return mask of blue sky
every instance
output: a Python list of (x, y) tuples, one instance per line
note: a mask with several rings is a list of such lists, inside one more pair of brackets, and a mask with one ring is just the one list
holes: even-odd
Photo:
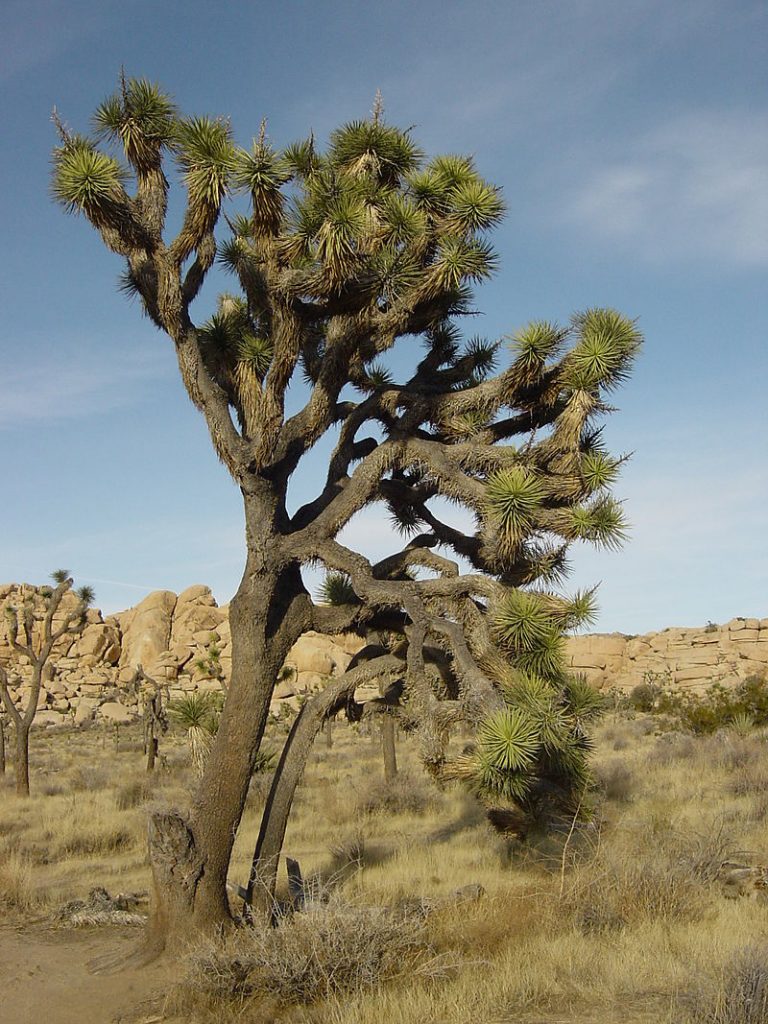
[[(390, 122), (409, 127), (426, 151), (473, 153), (483, 174), (502, 187), (510, 211), (494, 238), (502, 269), (476, 296), (484, 315), (471, 329), (497, 339), (534, 318), (562, 319), (589, 305), (611, 305), (638, 319), (647, 341), (633, 377), (619, 393), (605, 432), (611, 450), (634, 452), (617, 487), (632, 525), (631, 540), (620, 554), (573, 550), (573, 588), (601, 581), (599, 630), (633, 632), (768, 613), (767, 355), (768, 289), (768, 4), (749, 0), (521, 0), (460, 2), (244, 2), (215, 5), (199, 0), (6, 0), (0, 11), (1, 222), (0, 443), (3, 465), (0, 511), (0, 581), (40, 581), (61, 564), (92, 585), (105, 612), (128, 607), (150, 590), (207, 582), (223, 603), (235, 590), (245, 554), (239, 494), (211, 451), (205, 428), (183, 393), (169, 343), (115, 290), (120, 264), (83, 220), (66, 217), (48, 198), (53, 105), (74, 129), (85, 129), (94, 106), (113, 90), (119, 70), (161, 82), (187, 113), (230, 114), (237, 141), (247, 144), (265, 116), (272, 142), (282, 146), (313, 131), (321, 141), (338, 123), (368, 114), (379, 87)], [(376, 510), (346, 533), (372, 555), (387, 548), (385, 517)], [(295, 501), (322, 472), (321, 450), (296, 489)], [(206, 319), (215, 288), (198, 301), (196, 317)]]

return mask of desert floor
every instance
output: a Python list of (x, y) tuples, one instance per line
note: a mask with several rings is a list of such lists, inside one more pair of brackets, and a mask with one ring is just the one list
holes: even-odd
[[(768, 994), (768, 907), (759, 888), (724, 884), (723, 862), (756, 865), (768, 863), (768, 741), (761, 732), (726, 732), (702, 738), (660, 729), (657, 720), (608, 716), (597, 730), (596, 763), (603, 790), (589, 824), (568, 835), (535, 841), (527, 850), (493, 832), (473, 798), (457, 788), (439, 791), (420, 773), (413, 739), (398, 737), (400, 773), (396, 787), (385, 788), (377, 735), (339, 721), (333, 728), (332, 747), (320, 736), (297, 800), (285, 847), (326, 902), (288, 927), (284, 960), (252, 975), (247, 986), (230, 985), (228, 967), (244, 950), (222, 946), (194, 952), (186, 960), (108, 974), (90, 973), (91, 961), (130, 950), (140, 939), (140, 926), (92, 923), (61, 908), (100, 885), (112, 895), (146, 892), (150, 883), (143, 842), (148, 809), (167, 804), (183, 806), (193, 778), (185, 735), (177, 729), (162, 742), (163, 764), (152, 779), (146, 777), (139, 729), (35, 732), (32, 745), (32, 797), (16, 798), (10, 768), (0, 788), (0, 1021), (4, 1024), (98, 1024), (171, 1021), (320, 1024), (533, 1022), (595, 1024), (640, 1022), (754, 1024), (754, 992)], [(358, 981), (369, 920), (380, 927), (383, 915), (402, 923), (410, 938), (401, 959), (396, 947), (382, 976)], [(297, 967), (288, 960), (307, 938), (319, 956), (331, 913), (336, 965), (311, 992), (301, 993), (285, 981)], [(245, 882), (269, 776), (255, 776), (233, 862), (231, 879)], [(457, 888), (483, 886), (479, 900), (457, 898)], [(269, 741), (274, 749), (284, 733), (275, 725)], [(358, 930), (344, 946), (348, 921)]]

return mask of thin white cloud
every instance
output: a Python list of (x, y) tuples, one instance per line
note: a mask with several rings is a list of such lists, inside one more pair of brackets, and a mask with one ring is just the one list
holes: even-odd
[(676, 117), (629, 145), (621, 156), (612, 153), (602, 154), (599, 163), (588, 168), (577, 187), (565, 191), (566, 215), (582, 230), (609, 243), (630, 248), (656, 263), (684, 258), (713, 261), (719, 266), (756, 267), (768, 262), (768, 112), (755, 113), (712, 111)]
[(104, 28), (110, 3), (100, 5), (77, 3), (72, 0), (7, 0), (0, 7), (0, 81), (5, 81), (18, 74), (27, 72), (47, 62), (76, 42), (84, 43)]
[(133, 385), (157, 378), (163, 358), (147, 350), (133, 350), (100, 355), (76, 362), (61, 356), (40, 358), (33, 364), (22, 365), (5, 371), (0, 379), (0, 429), (35, 422), (66, 420), (109, 411), (135, 402), (141, 391)]

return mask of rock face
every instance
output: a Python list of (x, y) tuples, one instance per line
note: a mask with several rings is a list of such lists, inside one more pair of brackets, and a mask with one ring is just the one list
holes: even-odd
[[(155, 591), (135, 607), (104, 619), (98, 610), (90, 610), (86, 627), (80, 638), (63, 637), (50, 660), (54, 670), (41, 692), (36, 724), (79, 724), (95, 719), (113, 723), (127, 721), (138, 709), (129, 685), (139, 664), (149, 676), (166, 685), (173, 699), (188, 693), (219, 691), (231, 673), (231, 639), (226, 605), (219, 608), (208, 587), (198, 584), (177, 595), (169, 591)], [(725, 625), (700, 628), (674, 628), (633, 638), (619, 633), (569, 637), (566, 644), (570, 666), (599, 688), (614, 686), (626, 691), (653, 676), (678, 685), (701, 690), (715, 681), (733, 685), (751, 674), (768, 669), (768, 618), (735, 618)], [(323, 687), (329, 677), (341, 675), (364, 642), (354, 634), (331, 637), (309, 632), (295, 644), (286, 661), (287, 673), (274, 692), (273, 709)], [(17, 681), (12, 691), (17, 702), (25, 699), (32, 671), (9, 646), (5, 616), (0, 616), (0, 659)], [(43, 601), (37, 590), (28, 585), (0, 584), (0, 607), (30, 599), (42, 611)]]
[(613, 686), (626, 691), (649, 679), (655, 679), (695, 690), (701, 690), (715, 682), (733, 686), (748, 676), (768, 669), (768, 618), (735, 618), (724, 625), (711, 624), (703, 628), (669, 628), (660, 632), (631, 637), (617, 633), (570, 637), (567, 642), (568, 659), (573, 670), (584, 674), (590, 682), (600, 688)]
[[(79, 724), (95, 719), (116, 724), (128, 721), (139, 711), (130, 685), (140, 664), (148, 676), (167, 686), (171, 698), (178, 698), (189, 692), (220, 692), (231, 674), (231, 640), (227, 608), (218, 606), (208, 586), (195, 585), (177, 595), (169, 591), (154, 591), (137, 606), (104, 619), (96, 609), (88, 612), (88, 623), (79, 638), (63, 638), (52, 656), (53, 673), (40, 695), (36, 725)], [(291, 700), (323, 688), (328, 677), (343, 673), (363, 642), (356, 636), (327, 637), (311, 632), (301, 637), (290, 653), (286, 663), (289, 673), (276, 689), (273, 710), (283, 700)], [(0, 617), (0, 662), (9, 666), (14, 699), (20, 703), (27, 694), (32, 670), (10, 647), (4, 617)], [(9, 584), (0, 586), (0, 607), (32, 599), (40, 612), (44, 601), (33, 586)]]

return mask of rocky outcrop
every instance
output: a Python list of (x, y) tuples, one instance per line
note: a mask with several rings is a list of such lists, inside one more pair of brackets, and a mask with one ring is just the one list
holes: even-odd
[[(84, 723), (95, 717), (119, 725), (138, 710), (131, 686), (138, 666), (167, 687), (172, 699), (193, 691), (220, 691), (231, 674), (231, 643), (227, 607), (219, 607), (207, 586), (197, 584), (177, 595), (169, 591), (155, 591), (134, 608), (105, 618), (96, 610), (89, 611), (87, 625), (79, 638), (62, 637), (51, 660), (53, 670), (40, 695), (36, 724)], [(633, 637), (618, 633), (570, 637), (566, 640), (569, 665), (599, 688), (615, 686), (626, 691), (651, 678), (701, 690), (714, 681), (732, 685), (753, 673), (768, 670), (768, 619), (737, 618), (722, 626), (711, 624), (703, 628), (675, 628)], [(272, 710), (278, 713), (282, 702), (295, 707), (302, 696), (324, 687), (328, 678), (342, 674), (363, 642), (354, 634), (331, 637), (311, 632), (301, 637), (288, 656), (285, 673), (275, 690)], [(16, 684), (12, 692), (19, 702), (29, 694), (31, 667), (10, 648), (6, 618), (0, 615), (0, 663), (7, 665)], [(32, 601), (40, 616), (44, 606), (40, 593), (30, 585), (0, 584), (0, 606)]]
[(733, 686), (748, 676), (768, 670), (768, 618), (735, 618), (724, 625), (709, 624), (703, 628), (672, 628), (639, 636), (629, 636), (618, 633), (570, 637), (567, 641), (568, 661), (573, 670), (584, 674), (590, 682), (601, 688), (614, 686), (627, 692), (644, 681), (654, 680), (700, 691), (715, 682)]
[[(138, 712), (137, 699), (131, 684), (140, 665), (146, 674), (166, 686), (172, 700), (190, 692), (222, 691), (231, 674), (231, 639), (226, 605), (219, 608), (208, 586), (194, 585), (178, 595), (169, 591), (155, 591), (135, 607), (105, 618), (97, 610), (90, 610), (84, 632), (77, 638), (63, 638), (51, 658), (52, 673), (40, 695), (36, 725), (81, 724), (95, 717), (115, 725), (128, 721)], [(297, 707), (298, 698), (323, 687), (329, 677), (343, 673), (362, 642), (357, 636), (328, 637), (311, 632), (303, 636), (288, 655), (285, 677), (278, 685), (272, 707), (277, 714), (281, 701)], [(31, 667), (10, 648), (5, 617), (0, 622), (0, 663), (8, 664), (14, 684), (12, 691), (17, 701), (23, 701), (29, 692)], [(38, 617), (45, 613), (42, 595), (31, 585), (0, 585), (0, 606), (33, 600)]]

